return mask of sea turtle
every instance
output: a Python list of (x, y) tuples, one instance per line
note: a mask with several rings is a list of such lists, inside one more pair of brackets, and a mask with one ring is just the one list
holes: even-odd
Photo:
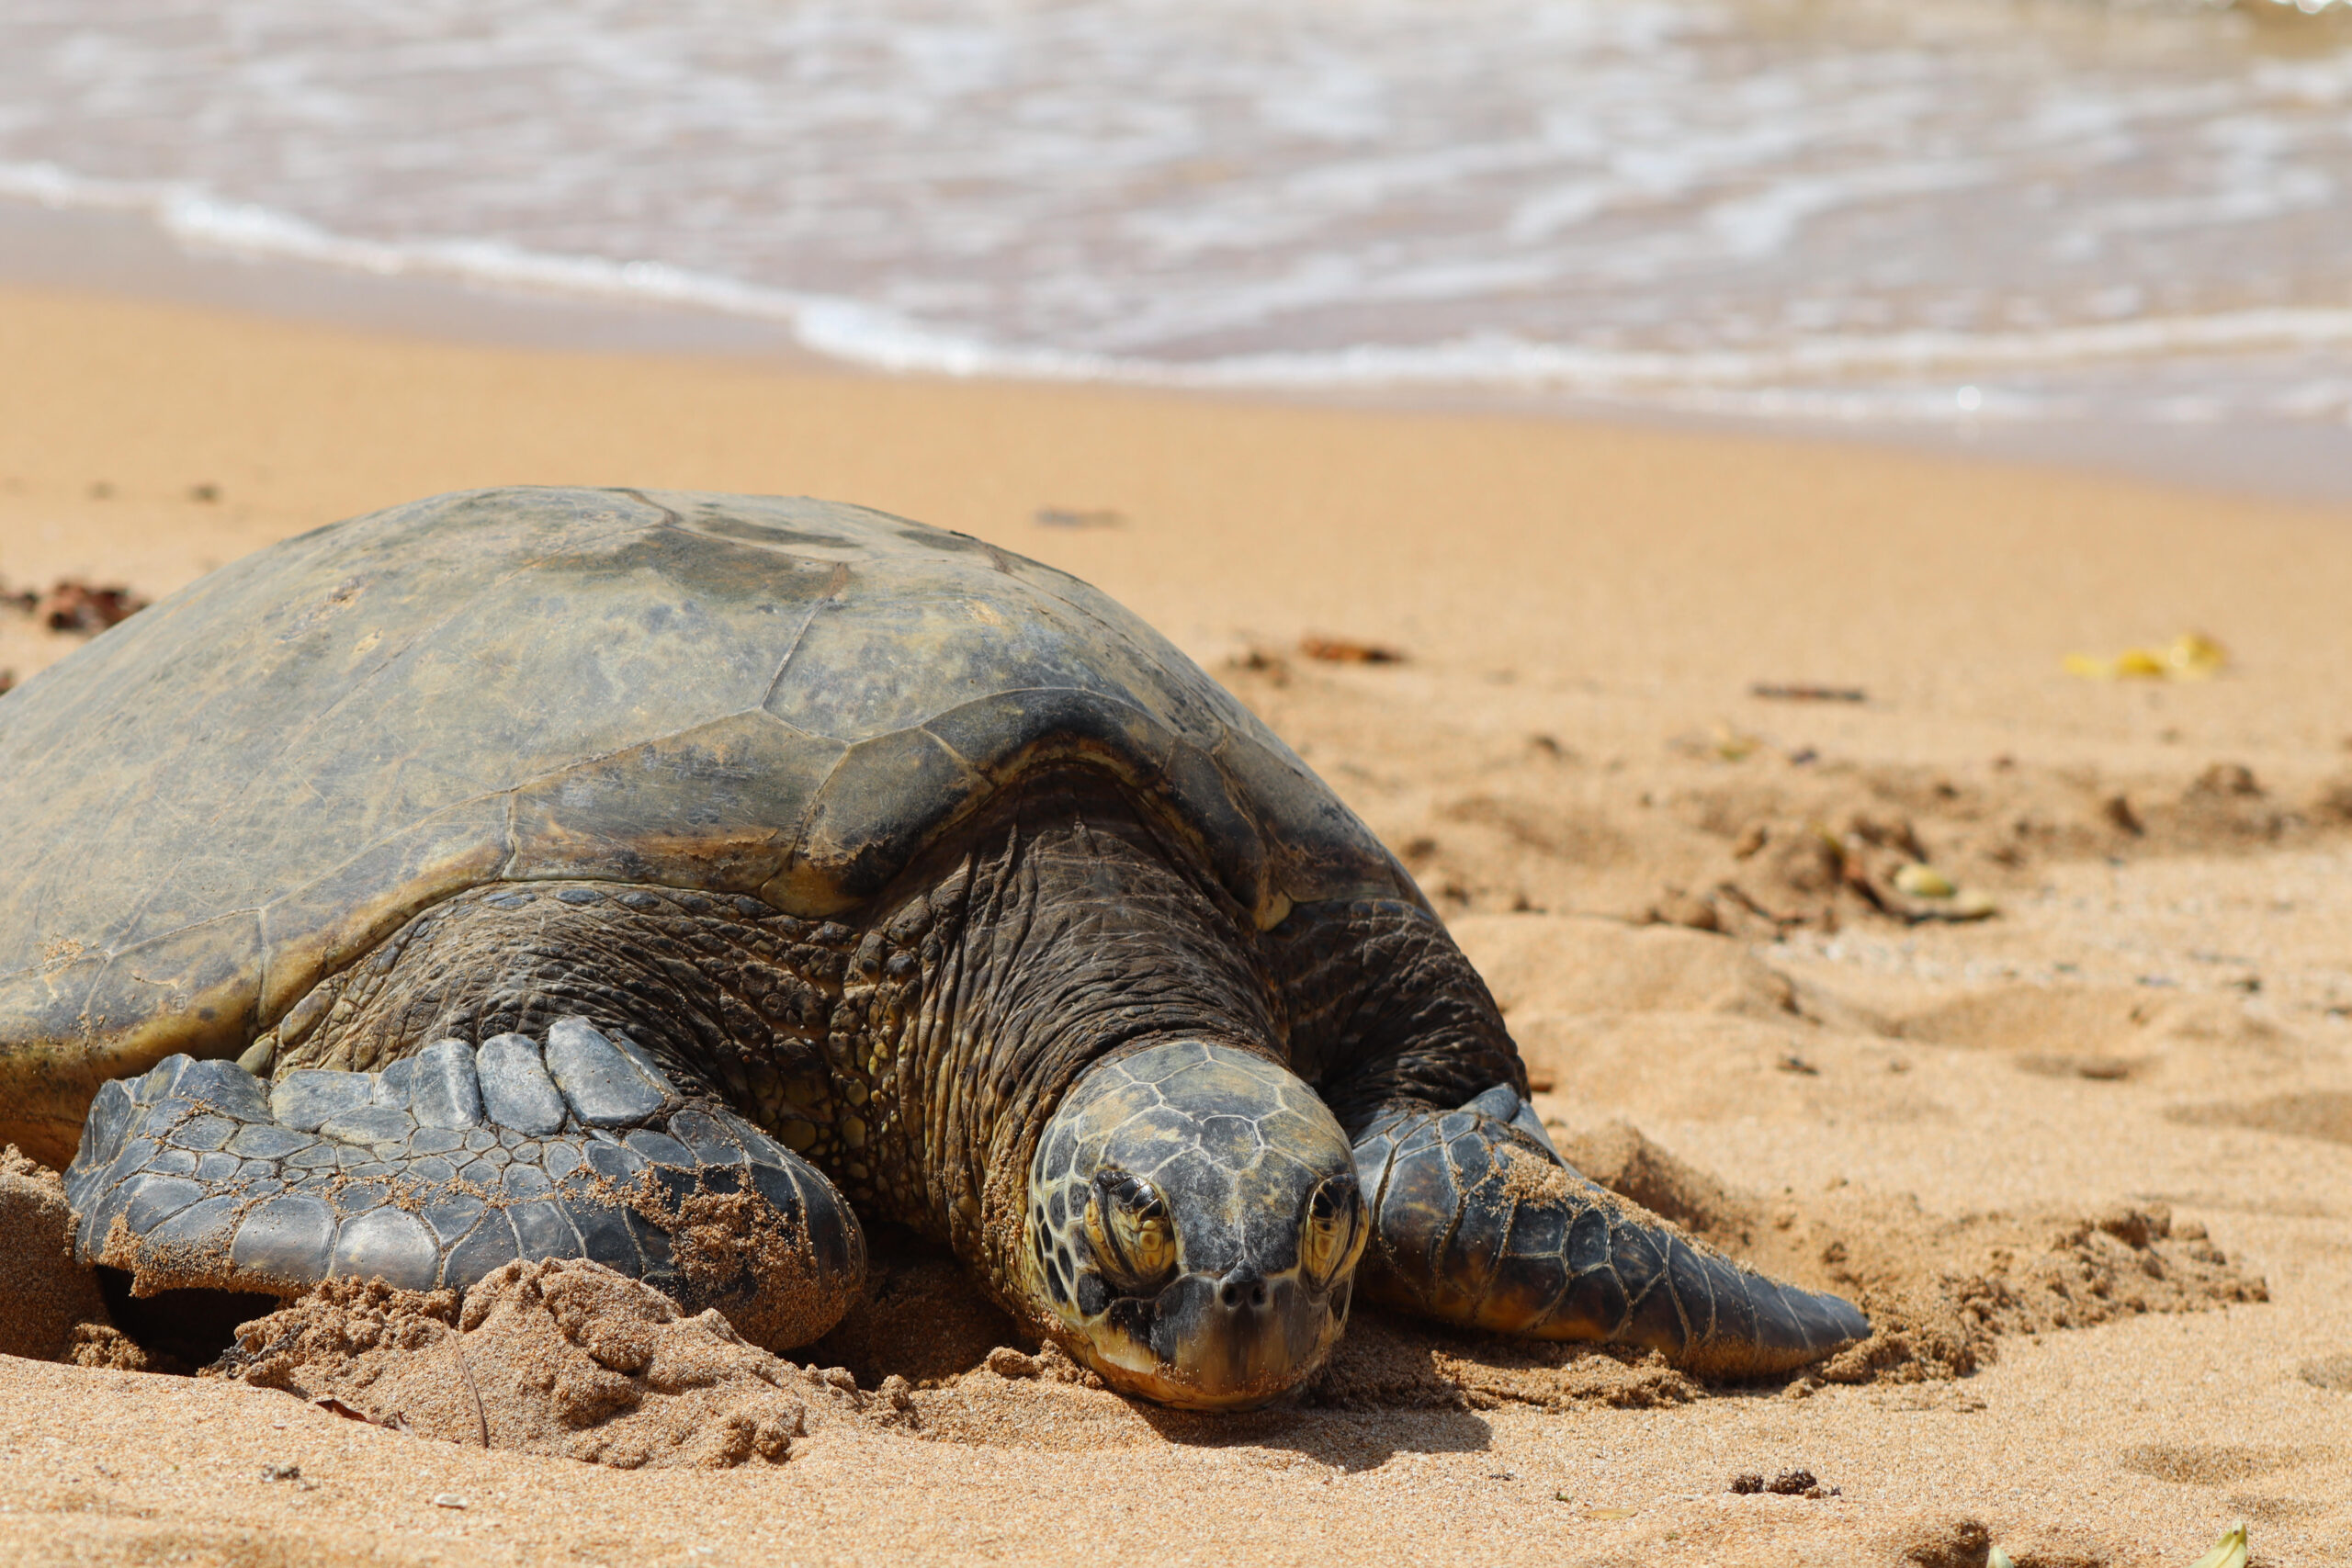
[(214, 571), (0, 700), (0, 1134), (67, 1170), (82, 1258), (131, 1272), (139, 1294), (186, 1285), (293, 1294), (332, 1275), (463, 1288), (514, 1258), (588, 1257), (639, 1277), (781, 1350), (821, 1335), (861, 1291), (865, 1222), (893, 1222), (944, 1242), (1004, 1307), (1125, 1392), (1203, 1409), (1261, 1404), (1312, 1375), (1340, 1335), (1353, 1291), (1433, 1318), (1545, 1338), (1626, 1341), (1714, 1376), (1792, 1370), (1868, 1332), (1853, 1306), (1754, 1274), (1566, 1168), (1528, 1101), (1526, 1071), (1487, 991), (1398, 863), (1292, 751), (1175, 648), (1096, 590), (980, 540), (846, 504), (623, 490), (511, 489), (444, 496), (313, 531)]

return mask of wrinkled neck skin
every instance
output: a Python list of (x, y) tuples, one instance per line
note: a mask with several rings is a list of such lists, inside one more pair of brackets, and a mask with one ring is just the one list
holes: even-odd
[(925, 942), (913, 1059), (928, 1085), (924, 1134), (942, 1228), (1004, 1303), (1042, 1329), (1023, 1292), (1021, 1252), (1029, 1169), (1045, 1124), (1088, 1067), (1153, 1043), (1181, 1039), (1214, 1041), (1278, 1059), (1278, 1030), (1263, 981), (1250, 959), (1255, 933), (1194, 863), (1193, 853), (1112, 788), (1080, 778), (1042, 781), (992, 818), (960, 863), (908, 879), (953, 895), (952, 910)]

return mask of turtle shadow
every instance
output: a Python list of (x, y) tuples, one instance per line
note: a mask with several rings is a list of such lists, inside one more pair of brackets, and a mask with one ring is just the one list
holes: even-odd
[(1494, 1426), (1467, 1411), (1301, 1411), (1301, 1407), (1212, 1415), (1133, 1402), (1136, 1415), (1162, 1439), (1187, 1448), (1253, 1448), (1293, 1455), (1348, 1474), (1374, 1470), (1401, 1453), (1487, 1453), (1494, 1446)]
[(793, 1360), (847, 1369), (863, 1387), (875, 1387), (896, 1376), (917, 1389), (937, 1387), (984, 1371), (991, 1352), (1005, 1346), (1035, 1357), (1042, 1348), (974, 1283), (949, 1249), (899, 1226), (870, 1224), (867, 1233), (868, 1267), (863, 1293), (839, 1324), (816, 1342), (788, 1353)]
[(145, 1355), (148, 1370), (163, 1372), (184, 1371), (209, 1365), (236, 1343), (239, 1326), (285, 1305), (277, 1295), (202, 1288), (177, 1288), (143, 1296), (134, 1295), (130, 1273), (98, 1265), (91, 1269), (112, 1324)]
[(1284, 1452), (1348, 1473), (1377, 1469), (1399, 1453), (1480, 1453), (1493, 1449), (1493, 1429), (1487, 1420), (1467, 1410), (1418, 1407), (1355, 1411), (1286, 1405), (1239, 1413), (1197, 1413), (1131, 1401), (1139, 1418), (1165, 1441), (1190, 1448), (1264, 1450)]

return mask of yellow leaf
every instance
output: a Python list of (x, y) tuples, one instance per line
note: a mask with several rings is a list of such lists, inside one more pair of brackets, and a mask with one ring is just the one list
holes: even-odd
[(1952, 897), (1958, 889), (1941, 872), (1923, 863), (1913, 863), (1903, 865), (1894, 874), (1894, 883), (1898, 891), (1913, 897), (1939, 899)]
[(2199, 633), (2189, 632), (2177, 637), (2166, 649), (2166, 660), (2174, 673), (2181, 677), (2195, 679), (2209, 677), (2225, 666), (2228, 660), (2227, 651), (2219, 643)]
[(1727, 723), (1718, 722), (1712, 730), (1712, 751), (1721, 761), (1735, 762), (1743, 761), (1759, 749), (1763, 743), (1758, 737), (1736, 729)]
[(2248, 1561), (2247, 1524), (2242, 1521), (2222, 1535), (2212, 1549), (2190, 1568), (2245, 1568)]
[(2069, 673), (2086, 679), (2205, 679), (2227, 666), (2229, 654), (2220, 643), (2198, 632), (2182, 633), (2163, 649), (2129, 648), (2111, 659), (2078, 652), (2066, 655), (2062, 665)]

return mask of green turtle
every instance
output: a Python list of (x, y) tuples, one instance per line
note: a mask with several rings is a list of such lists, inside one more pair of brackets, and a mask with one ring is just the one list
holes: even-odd
[(0, 1134), (66, 1170), (80, 1258), (130, 1272), (139, 1294), (184, 1286), (294, 1294), (334, 1275), (462, 1289), (516, 1258), (586, 1257), (640, 1279), (781, 1351), (818, 1337), (860, 1292), (866, 1223), (896, 1223), (944, 1242), (1006, 1309), (1124, 1392), (1195, 1408), (1251, 1406), (1300, 1385), (1330, 1354), (1355, 1295), (1506, 1334), (1645, 1345), (1702, 1374), (1741, 1377), (1797, 1368), (1868, 1333), (1852, 1305), (1757, 1275), (1566, 1168), (1528, 1101), (1526, 1071), (1488, 993), (1402, 867), (1291, 751), (1173, 646), (1096, 590), (982, 541), (856, 507), (798, 499), (514, 488), (436, 498), (317, 530), (214, 571), (0, 700)]

